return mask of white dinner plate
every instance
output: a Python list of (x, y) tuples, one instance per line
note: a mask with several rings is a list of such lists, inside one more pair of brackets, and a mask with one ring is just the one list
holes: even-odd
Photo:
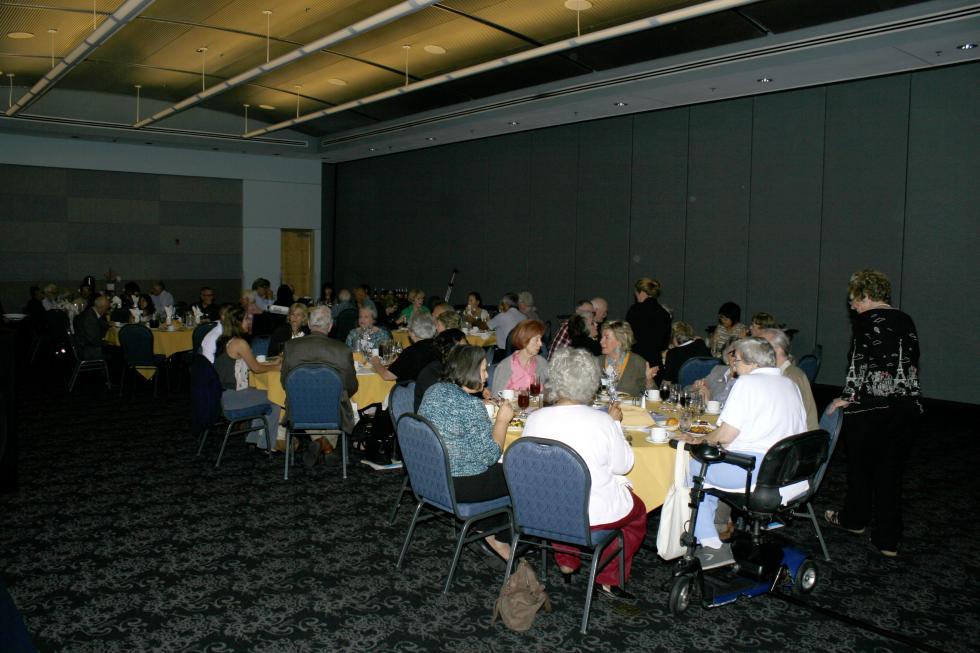
[(8, 313), (4, 314), (4, 318), (9, 321), (19, 321), (24, 319), (27, 317), (26, 314), (18, 313)]

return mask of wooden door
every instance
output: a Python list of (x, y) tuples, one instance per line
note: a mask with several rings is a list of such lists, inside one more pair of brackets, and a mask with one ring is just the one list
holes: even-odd
[(313, 252), (314, 244), (314, 230), (290, 229), (281, 229), (280, 266), (281, 282), (292, 287), (297, 298), (306, 296), (315, 297), (313, 290), (314, 258)]

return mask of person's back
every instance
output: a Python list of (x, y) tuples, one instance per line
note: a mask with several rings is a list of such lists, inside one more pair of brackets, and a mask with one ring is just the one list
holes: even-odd
[(776, 442), (807, 430), (806, 414), (800, 394), (795, 384), (775, 367), (762, 367), (739, 377), (731, 391), (719, 420), (730, 424), (739, 430), (739, 434), (729, 446), (734, 450), (763, 454)]
[[(353, 411), (348, 400), (357, 392), (358, 382), (353, 362), (352, 352), (342, 343), (329, 337), (321, 331), (314, 329), (308, 336), (292, 339), (284, 343), (281, 367), (281, 380), (284, 386), (290, 371), (299, 365), (308, 364), (325, 364), (334, 369), (340, 377), (343, 390), (341, 396), (341, 409), (344, 431), (350, 432), (354, 426)], [(329, 315), (329, 309), (323, 309)]]

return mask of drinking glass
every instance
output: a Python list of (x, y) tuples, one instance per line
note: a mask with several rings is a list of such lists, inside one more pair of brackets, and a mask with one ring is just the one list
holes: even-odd
[(520, 416), (522, 419), (527, 417), (526, 409), (530, 406), (530, 398), (529, 394), (527, 390), (523, 390), (518, 392), (517, 398), (518, 406), (521, 410)]
[(539, 396), (541, 393), (541, 385), (539, 377), (535, 376), (532, 380), (529, 389), (530, 394), (534, 396)]
[(671, 403), (672, 397), (671, 393), (672, 385), (670, 381), (664, 380), (661, 385), (660, 392), (661, 401), (665, 403)]

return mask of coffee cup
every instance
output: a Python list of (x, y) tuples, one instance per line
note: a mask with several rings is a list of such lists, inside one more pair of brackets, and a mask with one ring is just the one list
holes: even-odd
[(666, 429), (662, 427), (653, 427), (651, 430), (650, 438), (652, 442), (661, 443), (666, 442), (668, 438)]
[(493, 420), (495, 419), (498, 408), (495, 404), (491, 403), (485, 404), (485, 408), (487, 412), (490, 419)]
[(660, 401), (660, 393), (658, 389), (652, 388), (646, 390), (645, 395), (647, 401), (653, 401), (655, 402)]
[(706, 407), (706, 412), (710, 414), (716, 414), (720, 413), (720, 402), (715, 400), (708, 400)]
[(515, 390), (511, 389), (502, 389), (500, 393), (501, 398), (510, 401), (516, 400), (516, 394)]
[(260, 363), (265, 363), (267, 359), (267, 355), (257, 355), (255, 356), (256, 360)]

